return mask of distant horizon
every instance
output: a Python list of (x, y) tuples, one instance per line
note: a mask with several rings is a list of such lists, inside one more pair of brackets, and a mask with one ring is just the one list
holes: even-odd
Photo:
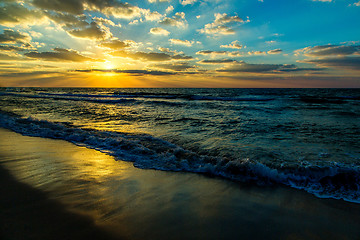
[(0, 87), (33, 87), (140, 88), (360, 88), (360, 28), (355, 25), (360, 21), (360, 0), (309, 0), (289, 1), (255, 0), (251, 1), (241, 0), (216, 1), (212, 0), (149, 0), (128, 2), (117, 0), (94, 1), (90, 0), (56, 1), (38, 0), (14, 0), (0, 2)]
[(277, 87), (279, 88), (273, 87), (222, 87), (41, 87), (19, 86), (15, 87), (11, 86), (3, 87), (0, 86), (0, 88), (46, 88), (44, 89), (51, 88), (55, 88), (53, 89), (60, 88), (67, 88), (72, 89), (70, 88), (89, 89), (96, 89), (100, 88), (107, 89), (142, 89), (140, 88), (149, 89), (360, 89), (360, 87)]

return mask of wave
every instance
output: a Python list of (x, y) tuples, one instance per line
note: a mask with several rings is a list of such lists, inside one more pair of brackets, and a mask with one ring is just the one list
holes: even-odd
[(270, 101), (275, 100), (275, 98), (271, 98), (249, 97), (220, 97), (202, 96), (192, 96), (191, 99), (194, 100), (199, 100), (216, 101)]
[(360, 97), (358, 96), (345, 96), (331, 97), (327, 97), (309, 96), (300, 96), (299, 100), (305, 103), (314, 104), (342, 104), (351, 101), (355, 101), (360, 100)]
[(116, 101), (116, 99), (134, 99), (138, 98), (149, 99), (176, 99), (202, 101), (270, 101), (275, 100), (275, 98), (259, 97), (223, 97), (207, 96), (197, 95), (175, 94), (173, 95), (157, 93), (126, 93), (106, 94), (108, 95), (100, 94), (87, 94), (65, 93), (49, 93), (41, 92), (35, 95), (36, 94), (13, 93), (7, 92), (5, 93), (0, 93), (2, 95), (6, 95), (26, 97), (33, 98), (49, 98), (61, 100), (86, 101), (86, 100), (91, 101), (106, 101), (103, 99), (113, 99), (110, 101)]
[(49, 93), (36, 95), (32, 94), (26, 94), (20, 93), (22, 94), (8, 93), (0, 93), (0, 95), (7, 96), (23, 97), (30, 98), (51, 99), (56, 100), (77, 101), (82, 101), (96, 103), (107, 103), (112, 104), (128, 102), (132, 102), (136, 101), (135, 99), (131, 99), (119, 98), (112, 99), (107, 97), (106, 98), (102, 98), (86, 97), (86, 94), (80, 94), (84, 96), (76, 96), (72, 96), (75, 94), (47, 94)]
[(270, 167), (262, 163), (255, 162), (245, 157), (241, 159), (231, 159), (199, 154), (159, 138), (144, 134), (130, 134), (117, 132), (82, 129), (66, 122), (53, 122), (28, 118), (23, 118), (13, 113), (0, 111), (0, 126), (28, 136), (32, 136), (65, 140), (81, 146), (92, 148), (106, 153), (113, 156), (119, 160), (132, 161), (135, 167), (146, 169), (155, 169), (167, 171), (182, 171), (200, 173), (227, 178), (235, 181), (252, 182), (259, 184), (283, 184), (292, 187), (305, 190), (320, 197), (326, 197), (340, 199), (360, 203), (360, 170), (358, 166), (341, 164), (334, 164), (330, 166), (315, 166), (309, 165), (305, 166), (279, 167)]

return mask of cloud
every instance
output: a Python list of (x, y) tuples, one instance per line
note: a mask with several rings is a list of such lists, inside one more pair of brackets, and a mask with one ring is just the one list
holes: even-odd
[(218, 51), (206, 50), (202, 50), (195, 53), (198, 55), (225, 55), (229, 52), (227, 51)]
[(163, 20), (159, 22), (160, 24), (173, 26), (180, 27), (186, 27), (185, 13), (183, 12), (178, 12), (171, 18), (167, 18), (169, 17), (164, 18)]
[(14, 46), (4, 45), (0, 45), (0, 51), (17, 51), (15, 52), (25, 51), (29, 49), (30, 48), (24, 47)]
[(42, 13), (38, 11), (34, 10), (31, 10), (15, 2), (11, 3), (6, 3), (4, 6), (0, 6), (0, 24), (3, 25), (7, 26), (11, 26), (19, 24), (28, 24), (33, 22), (33, 21), (42, 17)]
[(270, 72), (278, 69), (282, 67), (282, 65), (278, 64), (250, 64), (243, 62), (241, 62), (241, 63), (233, 65), (230, 66), (222, 69), (217, 70), (217, 71), (222, 72), (250, 72), (255, 73)]
[(157, 12), (158, 11), (152, 12), (151, 11), (147, 9), (143, 9), (142, 12), (145, 17), (146, 20), (149, 21), (156, 21), (160, 20), (163, 16), (163, 15)]
[(173, 53), (177, 55), (179, 54), (183, 54), (183, 52), (181, 51), (179, 52), (175, 50), (170, 50), (169, 48), (159, 47), (158, 46), (158, 50), (162, 52), (171, 53)]
[(159, 2), (169, 2), (172, 0), (147, 0), (151, 3), (154, 3), (158, 1)]
[(18, 31), (15, 31), (11, 29), (5, 29), (1, 35), (0, 33), (0, 43), (16, 44), (19, 43), (28, 43), (32, 40), (31, 39), (30, 35), (26, 33), (22, 33)]
[(254, 73), (274, 73), (302, 71), (320, 71), (324, 69), (318, 68), (300, 68), (292, 64), (249, 64), (245, 62), (241, 61), (221, 69), (216, 70), (219, 72), (237, 73), (241, 72)]
[(335, 56), (343, 56), (356, 54), (354, 55), (360, 55), (360, 45), (319, 45), (321, 46), (309, 47), (302, 49), (294, 51), (297, 55), (301, 53), (302, 53), (306, 56), (318, 57)]
[(33, 31), (29, 31), (30, 35), (35, 38), (40, 38), (44, 35), (42, 33)]
[(107, 16), (112, 16), (116, 18), (122, 18), (129, 19), (137, 17), (140, 17), (143, 9), (141, 9), (128, 3), (123, 3), (118, 1), (108, 0), (99, 1), (93, 0), (87, 0), (84, 5), (85, 9), (93, 11), (98, 11), (106, 15)]
[(116, 18), (124, 18), (128, 19), (141, 16), (141, 9), (128, 3), (124, 3), (119, 1), (109, 0), (104, 0), (100, 1), (94, 0), (51, 0), (53, 1), (45, 0), (34, 0), (32, 4), (37, 7), (43, 9), (66, 13), (75, 14), (75, 15), (82, 14), (84, 10), (97, 11), (102, 13), (108, 16), (112, 16)]
[(218, 51), (206, 50), (202, 50), (195, 53), (198, 55), (205, 55), (203, 56), (210, 55), (212, 57), (214, 57), (218, 55), (226, 55), (230, 57), (241, 57), (246, 55), (246, 53), (243, 53), (239, 51)]
[(152, 28), (150, 29), (150, 33), (157, 35), (164, 35), (166, 36), (170, 34), (170, 32), (162, 28), (158, 27), (154, 28)]
[(169, 40), (172, 44), (179, 45), (188, 46), (186, 47), (191, 47), (194, 42), (194, 41), (183, 40), (177, 39), (169, 39)]
[(69, 34), (75, 37), (80, 38), (86, 38), (98, 40), (105, 39), (112, 37), (112, 35), (109, 28), (103, 24), (114, 26), (115, 25), (111, 20), (99, 17), (94, 17), (92, 23), (87, 23), (85, 15), (78, 15), (78, 16), (67, 13), (53, 12), (49, 13), (49, 12), (45, 14), (49, 19), (56, 23), (61, 25), (64, 30)]
[[(235, 34), (235, 30), (231, 28), (233, 25), (237, 23), (244, 23), (244, 22), (241, 18), (236, 15), (234, 16), (230, 16), (225, 13), (221, 14), (220, 13), (216, 13), (215, 15), (214, 13), (215, 19), (213, 23), (206, 24), (203, 29), (200, 29), (199, 32), (202, 33), (209, 35), (228, 35)], [(245, 21), (249, 23), (249, 20)]]
[(88, 26), (88, 22), (86, 22), (86, 16), (84, 15), (79, 15), (77, 16), (72, 14), (59, 12), (47, 12), (45, 13), (48, 18), (54, 22), (61, 25), (65, 30), (67, 30), (75, 28), (79, 28)]
[(177, 60), (191, 60), (194, 58), (191, 56), (184, 55), (184, 54), (181, 50), (180, 52), (176, 50), (170, 50), (169, 48), (159, 47), (158, 50), (162, 52), (170, 54), (172, 59)]
[(246, 54), (251, 55), (266, 55), (266, 52), (262, 51), (250, 51)]
[(147, 70), (127, 70), (109, 69), (87, 69), (83, 70), (79, 69), (80, 70), (73, 70), (76, 72), (83, 72), (87, 73), (96, 72), (105, 72), (110, 73), (108, 72), (115, 73), (123, 73), (135, 75), (173, 75), (176, 73), (170, 72), (161, 71)]
[(241, 43), (237, 40), (234, 41), (227, 45), (222, 45), (219, 47), (224, 48), (228, 48), (237, 49), (241, 49), (243, 46), (238, 43)]
[(94, 59), (80, 55), (77, 51), (60, 48), (56, 48), (55, 47), (54, 52), (33, 52), (25, 53), (24, 55), (30, 58), (31, 58), (48, 61), (68, 61), (77, 62), (96, 61), (100, 61), (95, 59)]
[(75, 14), (80, 14), (82, 13), (84, 9), (83, 5), (83, 1), (75, 0), (54, 0), (48, 1), (50, 0), (33, 0), (32, 4), (37, 7), (44, 9), (70, 13)]
[(360, 70), (360, 45), (334, 45), (331, 44), (327, 45), (322, 45), (300, 49), (295, 51), (295, 55), (305, 54), (305, 56), (311, 57), (314, 59), (306, 59), (298, 62), (318, 65), (316, 66), (329, 67), (343, 69)]
[(311, 0), (313, 1), (317, 2), (315, 1), (322, 2), (332, 2), (332, 0)]
[(100, 24), (106, 24), (112, 26), (120, 26), (121, 28), (121, 24), (116, 25), (114, 22), (109, 19), (104, 18), (100, 17), (94, 17), (93, 20), (94, 21)]
[(120, 51), (116, 51), (109, 54), (116, 57), (118, 57), (131, 58), (135, 60), (139, 60), (156, 61), (162, 61), (171, 60), (171, 56), (169, 54), (163, 53), (149, 52), (151, 53), (141, 52), (136, 52)]
[(180, 3), (185, 6), (186, 5), (193, 4), (198, 1), (196, 0), (180, 0)]
[(271, 50), (266, 53), (270, 54), (279, 54), (283, 52), (281, 49), (273, 49), (275, 50)]
[(269, 40), (271, 41), (267, 41), (264, 43), (269, 44), (273, 44), (277, 42), (273, 40)]
[(175, 8), (171, 5), (165, 10), (167, 14), (168, 13), (169, 13), (173, 11), (174, 9)]
[(120, 57), (131, 58), (135, 60), (157, 61), (161, 61), (176, 60), (187, 60), (194, 59), (190, 56), (183, 55), (181, 54), (177, 54), (173, 55), (163, 52), (162, 53), (152, 52), (147, 53), (145, 52), (133, 52), (125, 51), (119, 50), (121, 51), (116, 51), (109, 54), (116, 57)]
[(185, 71), (189, 69), (193, 69), (196, 67), (193, 65), (191, 65), (187, 62), (181, 62), (179, 63), (160, 64), (156, 64), (151, 66), (154, 67), (164, 69), (176, 71)]
[(16, 60), (24, 60), (24, 59), (21, 55), (15, 54), (11, 54), (11, 55), (0, 53), (0, 60), (8, 61), (11, 60), (9, 61)]
[(107, 39), (112, 37), (112, 33), (111, 33), (109, 28), (105, 26), (100, 24), (100, 25), (95, 22), (92, 22), (85, 27), (77, 29), (73, 29), (68, 31), (67, 32), (71, 35), (78, 38), (86, 38), (98, 40), (103, 39)]
[(318, 59), (314, 59), (299, 61), (300, 62), (314, 64), (318, 66), (327, 67), (331, 67), (338, 68), (342, 69), (343, 68), (355, 70), (360, 70), (360, 56), (344, 56), (340, 57), (334, 57)]
[(359, 7), (360, 5), (360, 1), (358, 2), (356, 2), (352, 5), (357, 6)]
[(108, 40), (110, 41), (103, 42), (98, 46), (108, 48), (110, 49), (115, 50), (123, 49), (127, 47), (129, 47), (131, 46), (127, 43), (117, 39), (112, 39), (114, 40)]
[(197, 63), (204, 64), (226, 64), (241, 63), (236, 60), (230, 59), (216, 59), (214, 60), (202, 60), (199, 62)]
[(177, 55), (173, 55), (172, 58), (172, 59), (177, 60), (191, 60), (194, 58), (191, 56), (189, 56), (181, 54), (175, 54)]

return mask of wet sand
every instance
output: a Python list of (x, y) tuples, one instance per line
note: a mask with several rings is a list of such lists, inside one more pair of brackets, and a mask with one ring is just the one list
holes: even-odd
[(339, 200), (318, 198), (305, 192), (280, 186), (265, 187), (236, 183), (221, 179), (190, 173), (164, 172), (155, 170), (145, 170), (134, 168), (130, 162), (117, 161), (112, 157), (98, 151), (77, 146), (64, 141), (23, 136), (4, 129), (0, 129), (0, 221), (0, 239), (109, 239), (113, 237), (119, 239), (345, 239), (360, 239), (360, 205)]

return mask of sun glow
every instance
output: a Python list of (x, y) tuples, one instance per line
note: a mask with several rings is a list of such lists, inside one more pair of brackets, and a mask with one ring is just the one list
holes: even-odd
[(110, 61), (105, 61), (103, 65), (104, 68), (110, 70), (111, 69), (115, 69), (115, 67), (114, 63), (113, 63)]

